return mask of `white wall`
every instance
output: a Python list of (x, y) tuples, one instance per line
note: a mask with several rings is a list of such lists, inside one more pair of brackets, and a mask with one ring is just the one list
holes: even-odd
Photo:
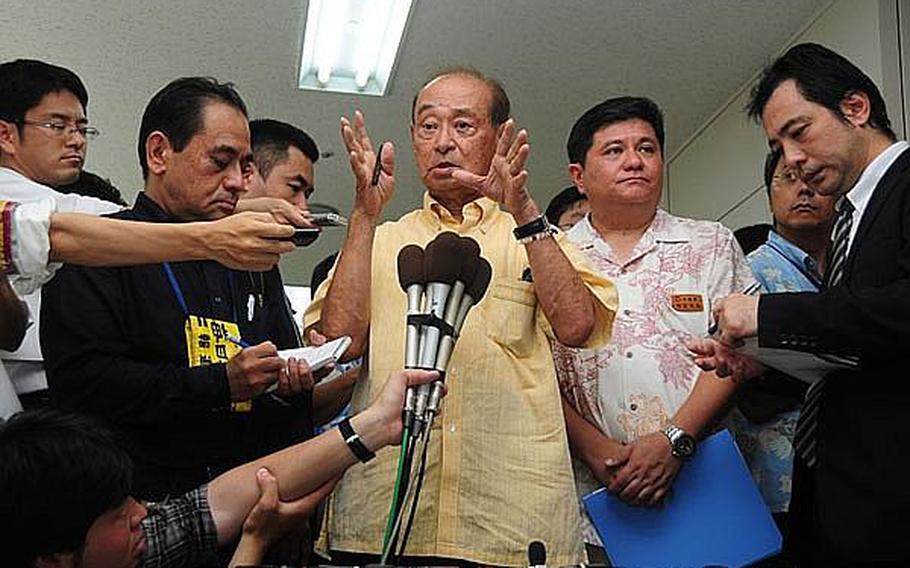
[[(719, 220), (732, 229), (751, 224), (769, 221), (770, 217), (763, 188), (762, 169), (768, 145), (760, 127), (747, 118), (744, 111), (751, 87), (757, 79), (761, 70), (756, 70), (756, 75), (667, 161), (669, 209), (678, 215)], [(903, 134), (903, 102), (897, 29), (899, 0), (837, 0), (829, 5), (782, 49), (781, 53), (794, 44), (804, 42), (821, 43), (841, 53), (866, 72), (883, 91), (892, 121), (899, 136)]]

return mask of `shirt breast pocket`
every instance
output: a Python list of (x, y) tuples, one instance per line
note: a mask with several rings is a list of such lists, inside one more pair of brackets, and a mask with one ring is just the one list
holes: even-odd
[(483, 316), (486, 333), (490, 339), (520, 357), (529, 354), (533, 348), (537, 337), (536, 330), (536, 316), (537, 300), (532, 283), (503, 280), (496, 280), (490, 287), (489, 296), (484, 304)]
[(687, 337), (691, 336), (702, 337), (706, 335), (710, 324), (709, 320), (710, 304), (705, 294), (685, 294), (685, 296), (700, 297), (697, 303), (679, 301), (680, 295), (671, 296), (668, 300), (666, 308), (667, 312), (666, 319), (671, 329)]

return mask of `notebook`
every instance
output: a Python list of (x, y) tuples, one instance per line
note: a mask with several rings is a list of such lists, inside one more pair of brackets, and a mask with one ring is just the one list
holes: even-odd
[[(279, 350), (277, 355), (286, 361), (292, 357), (305, 360), (313, 373), (331, 363), (335, 363), (344, 353), (352, 342), (350, 336), (342, 336), (326, 343), (321, 346), (309, 346), (289, 349)], [(271, 385), (265, 392), (268, 393), (274, 392), (279, 387), (277, 382)]]
[(278, 354), (282, 359), (287, 360), (292, 357), (305, 360), (312, 371), (316, 371), (329, 364), (334, 362), (344, 354), (351, 342), (350, 336), (343, 336), (326, 343), (321, 346), (308, 346), (299, 348), (287, 349), (278, 351)]
[(730, 433), (724, 429), (702, 441), (692, 459), (682, 467), (664, 504), (658, 508), (631, 507), (602, 488), (583, 497), (583, 502), (603, 543), (608, 556), (615, 566), (658, 568), (662, 567), (745, 566), (777, 553), (782, 549), (782, 538), (766, 506)]

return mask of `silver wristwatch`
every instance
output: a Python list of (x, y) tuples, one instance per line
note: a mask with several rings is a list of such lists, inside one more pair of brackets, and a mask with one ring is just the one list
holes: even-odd
[(672, 453), (674, 456), (684, 460), (691, 458), (695, 453), (697, 445), (695, 438), (680, 428), (672, 424), (668, 424), (662, 431), (669, 441), (671, 446)]

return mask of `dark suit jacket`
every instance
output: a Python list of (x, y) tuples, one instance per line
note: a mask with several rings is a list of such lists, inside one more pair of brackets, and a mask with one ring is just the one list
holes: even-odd
[[(910, 485), (907, 481), (910, 453), (910, 388), (910, 374), (905, 370), (910, 352), (910, 150), (901, 154), (876, 186), (858, 227), (845, 266), (844, 278), (838, 286), (819, 293), (762, 295), (759, 305), (759, 345), (831, 353), (860, 355), (860, 370), (839, 372), (827, 377), (822, 394), (816, 442), (817, 465), (813, 470), (798, 470), (794, 482), (794, 501), (808, 499), (809, 510), (796, 512), (794, 523), (811, 522), (816, 541), (839, 559), (860, 561), (910, 559)], [(811, 495), (797, 495), (804, 487)], [(797, 479), (801, 474), (812, 477), (806, 480)]]

